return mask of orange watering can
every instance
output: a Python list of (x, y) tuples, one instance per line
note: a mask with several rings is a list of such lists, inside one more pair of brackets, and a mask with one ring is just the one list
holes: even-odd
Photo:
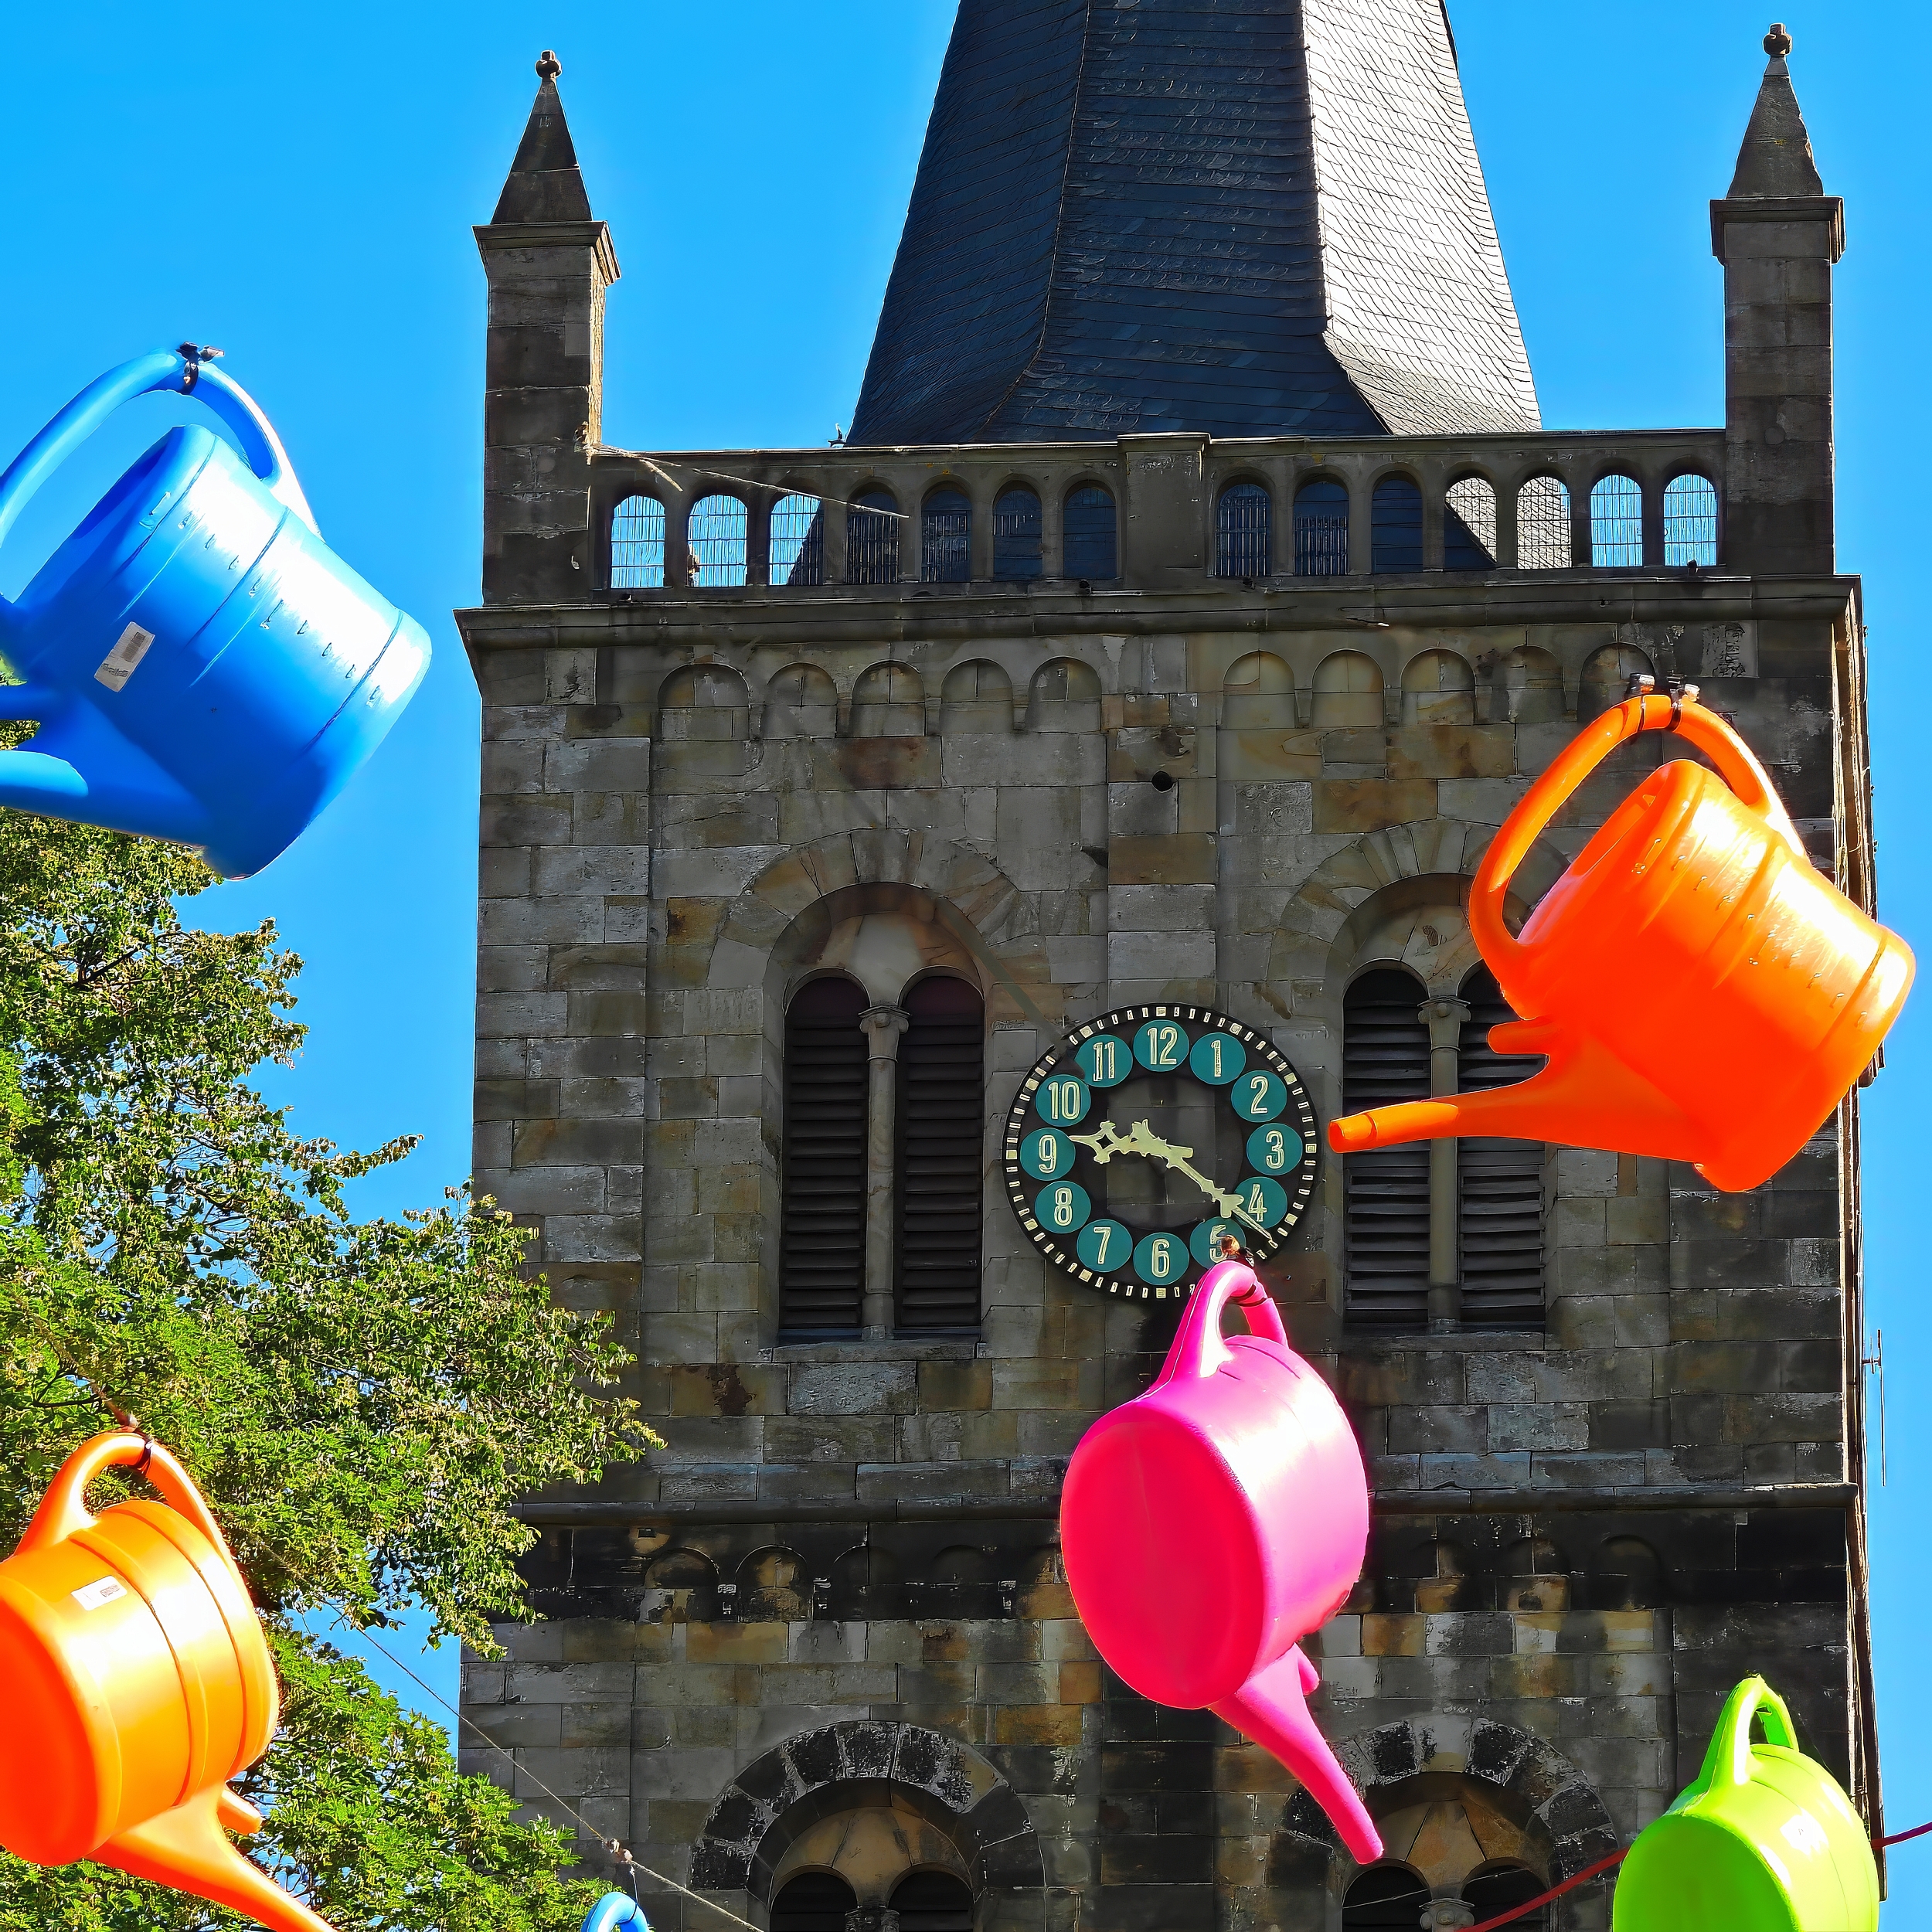
[[(1329, 1144), (1342, 1154), (1425, 1139), (1471, 1134), (1539, 1140), (1689, 1162), (1720, 1189), (1755, 1187), (1795, 1156), (1859, 1077), (1902, 1008), (1915, 971), (1910, 948), (1849, 901), (1811, 863), (1758, 760), (1723, 719), (1699, 705), (1695, 685), (1654, 696), (1642, 678), (1629, 698), (1579, 734), (1538, 781), (1497, 834), (1473, 883), (1468, 916), (1476, 943), (1520, 1020), (1492, 1029), (1489, 1044), (1501, 1054), (1548, 1056), (1546, 1068), (1524, 1083), (1483, 1092), (1389, 1106), (1333, 1121)], [(1510, 878), (1557, 811), (1613, 749), (1643, 730), (1672, 730), (1713, 757), (1723, 777), (1685, 760), (1662, 765), (1612, 815), (1512, 937), (1502, 917)]]
[[(226, 1784), (265, 1751), (278, 1721), (279, 1696), (269, 1651), (245, 1584), (218, 1526), (186, 1471), (166, 1451), (129, 1432), (100, 1435), (83, 1444), (63, 1464), (13, 1555), (0, 1565), (0, 1672), (10, 1717), (0, 1745), (0, 1845), (25, 1860), (53, 1866), (86, 1858), (234, 1908), (281, 1932), (331, 1932), (331, 1928), (239, 1853), (224, 1832), (253, 1832), (261, 1816)], [(94, 1517), (83, 1500), (87, 1482), (113, 1464), (134, 1465), (167, 1500), (122, 1502)]]

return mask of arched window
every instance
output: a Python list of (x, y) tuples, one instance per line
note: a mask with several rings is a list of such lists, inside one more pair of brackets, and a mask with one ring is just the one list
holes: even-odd
[(742, 587), (747, 581), (748, 514), (745, 503), (734, 497), (716, 493), (700, 499), (692, 508), (689, 524), (689, 545), (695, 562), (695, 583), (702, 587)]
[(1101, 689), (1099, 678), (1091, 667), (1076, 659), (1062, 658), (1049, 660), (1036, 672), (1029, 685), (1027, 721), (1029, 730), (1042, 731), (1097, 731), (1101, 726)]
[(931, 492), (923, 505), (921, 580), (929, 583), (967, 582), (971, 577), (971, 503), (963, 491), (946, 487)]
[(1271, 572), (1271, 498), (1267, 488), (1257, 482), (1241, 481), (1221, 491), (1216, 509), (1216, 574), (1221, 577), (1245, 578), (1265, 577)]
[(925, 730), (923, 680), (911, 666), (888, 661), (869, 667), (861, 673), (855, 685), (850, 723), (851, 735), (855, 737), (923, 736)]
[(971, 660), (953, 667), (947, 674), (941, 689), (940, 725), (941, 733), (984, 732), (1009, 733), (1013, 726), (1012, 686), (1005, 668), (989, 660)]
[(770, 583), (775, 587), (799, 587), (821, 585), (824, 581), (824, 521), (821, 502), (815, 497), (793, 492), (781, 498), (771, 509), (770, 521)]
[(972, 1896), (964, 1883), (952, 1873), (927, 1869), (909, 1873), (895, 1888), (889, 1899), (889, 1909), (898, 1913), (900, 1932), (973, 1932)]
[(1111, 492), (1098, 485), (1085, 485), (1070, 492), (1064, 505), (1063, 537), (1063, 574), (1067, 579), (1101, 581), (1114, 580), (1118, 574), (1116, 505)]
[(1278, 656), (1268, 651), (1246, 654), (1231, 665), (1224, 680), (1220, 723), (1230, 729), (1293, 729), (1296, 724), (1294, 681), (1290, 667)]
[(1420, 571), (1423, 567), (1422, 536), (1422, 497), (1417, 485), (1404, 476), (1385, 477), (1376, 485), (1372, 498), (1372, 569), (1377, 573)]
[(770, 1917), (771, 1932), (845, 1932), (846, 1915), (857, 1909), (857, 1896), (852, 1886), (835, 1873), (821, 1871), (801, 1872), (787, 1881), (773, 1901)]
[(781, 1162), (780, 1269), (781, 1330), (792, 1335), (855, 1334), (861, 1328), (865, 1270), (869, 1054), (859, 1018), (869, 1003), (863, 990), (852, 980), (832, 976), (810, 981), (793, 998), (785, 1018), (784, 1134)]
[(1032, 488), (1016, 485), (1002, 492), (995, 502), (993, 516), (993, 577), (996, 580), (1010, 582), (1036, 580), (1042, 574), (1042, 515), (1039, 498)]
[(1417, 1874), (1403, 1866), (1386, 1864), (1368, 1867), (1352, 1882), (1345, 1896), (1342, 1919), (1344, 1932), (1392, 1932), (1393, 1927), (1413, 1932), (1430, 1896), (1430, 1888)]
[(1662, 1607), (1667, 1598), (1665, 1568), (1656, 1549), (1643, 1539), (1617, 1536), (1604, 1540), (1597, 1550), (1590, 1571), (1590, 1609), (1596, 1611), (1625, 1611), (1648, 1610)]
[(910, 1025), (899, 1046), (896, 1260), (896, 1325), (907, 1331), (956, 1331), (976, 1329), (981, 1317), (981, 1234), (984, 1199), (984, 1006), (978, 990), (959, 978), (935, 977), (919, 981), (904, 998)]
[(1468, 661), (1454, 651), (1433, 650), (1420, 653), (1405, 666), (1403, 679), (1402, 719), (1405, 724), (1473, 724), (1475, 721), (1474, 672)]
[(1551, 654), (1536, 646), (1519, 645), (1498, 659), (1492, 672), (1491, 722), (1530, 724), (1561, 721), (1564, 713), (1564, 687), (1560, 663)]
[(1632, 645), (1606, 645), (1593, 653), (1585, 662), (1580, 682), (1577, 721), (1580, 727), (1624, 699), (1631, 676), (1654, 674), (1654, 665), (1645, 654)]
[(1349, 500), (1345, 485), (1334, 478), (1317, 478), (1304, 484), (1296, 495), (1294, 505), (1294, 573), (1303, 577), (1347, 575), (1349, 569)]
[[(1538, 1142), (1468, 1137), (1457, 1141), (1458, 1243), (1463, 1325), (1471, 1328), (1537, 1329), (1544, 1323), (1544, 1147)], [(1461, 991), (1471, 1011), (1461, 1030), (1458, 1056), (1458, 1091), (1483, 1091), (1527, 1079), (1543, 1065), (1540, 1056), (1504, 1056), (1489, 1046), (1489, 1029), (1517, 1018), (1505, 1002), (1492, 974), (1485, 966), (1469, 975)]]
[(623, 499), (614, 512), (611, 526), (611, 589), (662, 588), (665, 582), (665, 512), (662, 502), (638, 494)]
[(1643, 563), (1642, 500), (1641, 488), (1633, 478), (1617, 473), (1600, 479), (1592, 489), (1590, 502), (1592, 561), (1595, 567), (1640, 567)]
[(1374, 729), (1384, 723), (1383, 673), (1373, 659), (1360, 652), (1343, 651), (1332, 654), (1318, 665), (1314, 676), (1311, 725), (1317, 729)]
[(900, 533), (903, 519), (897, 514), (896, 500), (889, 491), (875, 488), (862, 493), (855, 499), (848, 519), (846, 581), (855, 584), (886, 583), (897, 580), (900, 573)]
[(743, 678), (730, 665), (709, 662), (685, 666), (670, 674), (659, 689), (658, 698), (658, 736), (667, 740), (744, 741), (749, 736), (750, 717), (749, 693)]
[(1444, 566), (1447, 570), (1487, 572), (1496, 567), (1497, 538), (1497, 507), (1495, 488), (1485, 478), (1469, 475), (1456, 481), (1446, 494), (1444, 523)]
[(763, 732), (768, 739), (833, 735), (836, 732), (837, 693), (831, 676), (819, 667), (801, 663), (788, 666), (774, 675), (766, 685)]
[[(1475, 1876), (1464, 1883), (1462, 1900), (1475, 1910), (1477, 1923), (1498, 1916), (1537, 1896), (1549, 1888), (1546, 1882), (1533, 1872), (1519, 1866), (1500, 1866)], [(1549, 1923), (1546, 1906), (1514, 1920), (1510, 1932), (1545, 1932)]]
[(1566, 485), (1554, 475), (1531, 477), (1522, 487), (1518, 495), (1518, 567), (1526, 570), (1556, 570), (1572, 567), (1573, 551), (1570, 495)]
[[(1350, 1155), (1344, 1164), (1346, 1318), (1352, 1325), (1388, 1330), (1422, 1330), (1427, 1320), (1430, 1265), (1430, 1154), (1427, 1143)], [(1420, 983), (1404, 970), (1382, 968), (1365, 974), (1349, 988), (1344, 1001), (1343, 1087), (1346, 1112), (1430, 1097), (1430, 1038), (1419, 1012), (1425, 995)]]
[(1687, 474), (1672, 479), (1664, 492), (1664, 560), (1667, 566), (1682, 566), (1694, 563), (1702, 566), (1714, 566), (1717, 560), (1718, 499), (1714, 485), (1702, 475)]

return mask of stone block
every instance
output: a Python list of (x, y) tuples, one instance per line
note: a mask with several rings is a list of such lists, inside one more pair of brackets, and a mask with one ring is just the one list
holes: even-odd
[(1356, 835), (1436, 816), (1437, 803), (1436, 784), (1423, 779), (1324, 778), (1314, 785), (1313, 825), (1315, 832)]

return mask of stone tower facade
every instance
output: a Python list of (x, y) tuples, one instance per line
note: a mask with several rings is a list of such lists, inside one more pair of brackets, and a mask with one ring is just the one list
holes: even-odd
[[(495, 220), (477, 231), (489, 286), (484, 603), (457, 614), (485, 705), (475, 1165), (560, 1298), (614, 1313), (664, 1450), (594, 1488), (531, 1498), (533, 1622), (465, 1668), (465, 1711), (529, 1773), (652, 1866), (760, 1925), (1074, 1932), (1468, 1923), (1625, 1844), (1696, 1770), (1724, 1692), (1760, 1668), (1878, 1827), (1862, 1532), (1857, 1096), (1773, 1182), (1736, 1196), (1658, 1161), (1494, 1142), (1315, 1167), (1308, 1212), (1279, 1222), (1264, 1270), (1294, 1343), (1333, 1381), (1371, 1461), (1373, 1530), (1356, 1594), (1315, 1640), (1320, 1720), (1379, 1821), (1388, 1859), (1359, 1870), (1285, 1770), (1212, 1718), (1144, 1702), (1097, 1661), (1059, 1566), (1058, 1488), (1081, 1432), (1158, 1367), (1187, 1282), (1108, 1281), (1035, 1239), (1008, 1120), (1070, 1029), (1122, 1009), (1220, 1027), (1292, 1064), (1321, 1122), (1361, 1101), (1511, 1078), (1484, 1043), (1501, 1010), (1464, 914), (1470, 874), (1531, 777), (1637, 673), (1692, 679), (1757, 750), (1821, 869), (1873, 904), (1859, 590), (1832, 562), (1830, 295), (1842, 210), (1821, 190), (1776, 32), (1735, 182), (1711, 213), (1726, 294), (1727, 419), (1708, 430), (1547, 433), (1538, 421), (1437, 0), (1107, 6), (964, 0), (859, 420), (862, 446), (642, 454), (600, 441), (602, 311), (617, 260), (578, 175), (550, 63)], [(1430, 335), (1442, 305), (1312, 163), (1352, 83), (1413, 192), (1400, 219), (1488, 316), (1488, 337)], [(1352, 248), (1270, 309), (1240, 275), (1209, 274), (1214, 193), (1233, 189)], [(1189, 119), (1156, 125), (1150, 75), (1201, 73), (1238, 30), (1276, 35), (1267, 61), (1217, 66), (1216, 113), (1253, 134), (1189, 185)], [(1643, 740), (1619, 753), (1541, 842), (1520, 883), (1529, 905), (1659, 751)], [(992, 183), (947, 201), (990, 88), (1016, 100)], [(1022, 211), (1011, 235), (948, 247), (947, 214), (995, 196)], [(1100, 338), (1109, 272), (1142, 314), (1134, 355)], [(725, 1921), (666, 1889), (646, 1900), (660, 1930)], [(1553, 1907), (1553, 1927), (1607, 1926), (1601, 1882)], [(1629, 1024), (1695, 1026), (1631, 986)], [(977, 277), (988, 288), (978, 342), (961, 306)], [(1199, 380), (1219, 318), (1236, 349)], [(1059, 192), (1090, 228), (1070, 253)], [(1158, 228), (1172, 260), (1128, 260)]]

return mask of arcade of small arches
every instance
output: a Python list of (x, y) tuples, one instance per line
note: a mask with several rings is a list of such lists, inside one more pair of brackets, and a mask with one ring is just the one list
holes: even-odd
[[(1261, 475), (1236, 474), (1216, 491), (1211, 573), (1243, 580), (1420, 573), (1715, 566), (1720, 551), (1720, 507), (1715, 484), (1694, 470), (1646, 480), (1613, 469), (1578, 494), (1554, 471), (1541, 471), (1509, 488), (1475, 468), (1455, 474), (1439, 497), (1400, 469), (1370, 477), (1318, 468), (1301, 473), (1277, 517), (1277, 486)], [(1100, 481), (1082, 480), (1046, 501), (1030, 482), (1009, 481), (981, 512), (959, 480), (942, 478), (909, 510), (891, 488), (869, 482), (845, 501), (843, 581), (848, 584), (1022, 583), (1043, 579), (1089, 585), (1117, 580), (1122, 565), (1120, 521), (1114, 492)], [(795, 489), (712, 492), (679, 505), (642, 492), (624, 496), (610, 516), (608, 587), (615, 592), (662, 588), (817, 587), (829, 582), (825, 498)], [(983, 540), (975, 529), (981, 513), (990, 526)]]

